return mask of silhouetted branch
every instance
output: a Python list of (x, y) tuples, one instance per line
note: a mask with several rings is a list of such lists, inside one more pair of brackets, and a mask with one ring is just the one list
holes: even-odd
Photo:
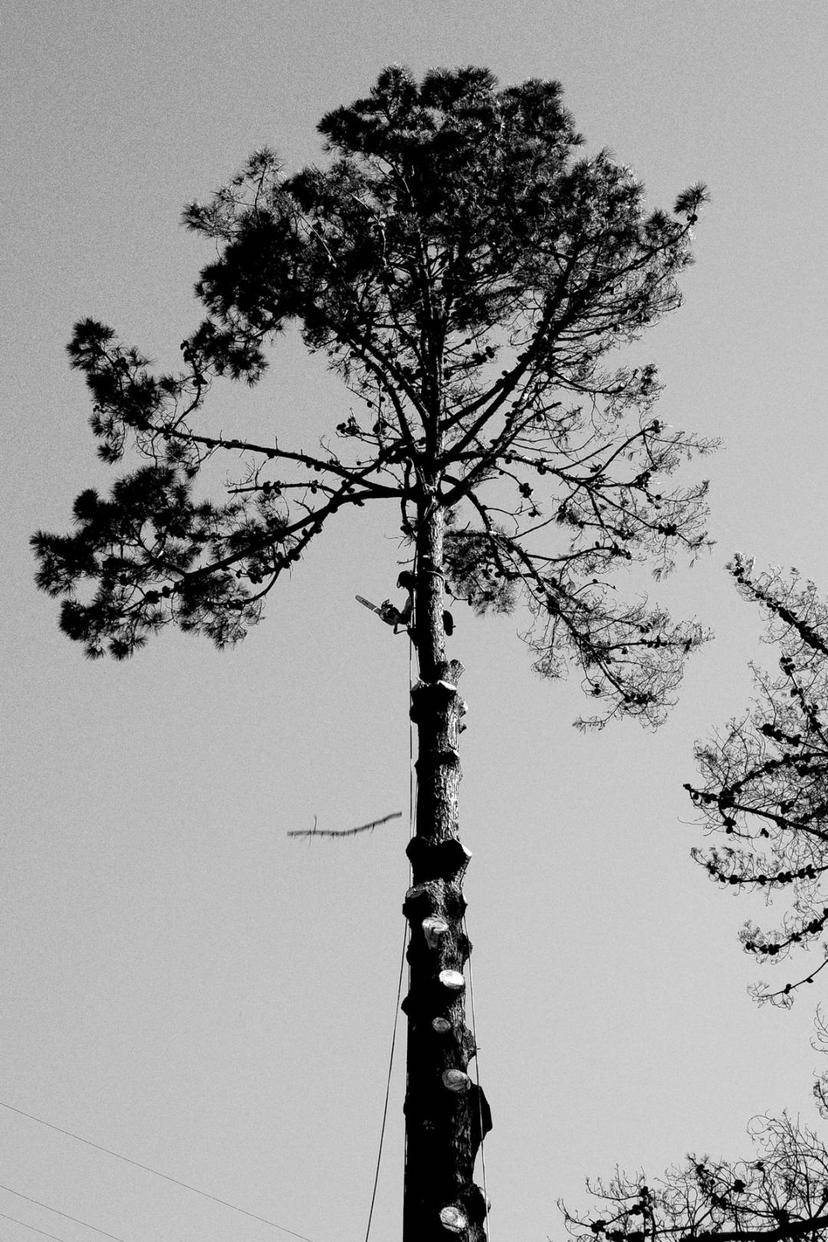
[(402, 812), (395, 812), (365, 824), (344, 830), (322, 830), (317, 827), (318, 819), (314, 815), (314, 825), (312, 829), (306, 830), (292, 830), (287, 833), (288, 837), (300, 838), (323, 837), (349, 837), (366, 831), (370, 831), (377, 827), (390, 821), (402, 817)]
[(600, 1201), (600, 1213), (571, 1213), (562, 1204), (567, 1230), (579, 1242), (639, 1242), (674, 1239), (678, 1242), (777, 1242), (787, 1239), (824, 1239), (828, 1226), (828, 1151), (816, 1134), (784, 1114), (779, 1118), (767, 1117), (756, 1119), (749, 1130), (758, 1150), (754, 1158), (732, 1162), (688, 1155), (686, 1162), (648, 1183), (642, 1174), (633, 1178), (619, 1171), (607, 1184), (599, 1180), (587, 1189)]
[[(794, 569), (786, 574), (775, 568), (754, 575), (753, 562), (737, 554), (728, 567), (742, 596), (765, 610), (768, 621), (765, 641), (778, 647), (780, 672), (775, 676), (752, 665), (757, 695), (745, 716), (730, 721), (723, 733), (695, 746), (702, 782), (685, 785), (708, 834), (724, 834), (728, 843), (692, 851), (695, 858), (719, 884), (764, 891), (769, 904), (777, 894), (789, 895), (792, 903), (775, 929), (764, 930), (748, 922), (740, 934), (744, 949), (763, 962), (779, 962), (798, 947), (811, 947), (828, 925), (828, 889), (823, 880), (828, 867), (828, 673), (828, 607), (811, 582), (803, 582)], [(789, 1007), (796, 989), (813, 981), (825, 962), (796, 982), (770, 992), (764, 985), (752, 990), (758, 1000)]]

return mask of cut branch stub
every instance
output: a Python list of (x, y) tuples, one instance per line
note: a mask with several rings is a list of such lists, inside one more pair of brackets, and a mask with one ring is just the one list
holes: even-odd
[[(420, 719), (424, 710), (435, 710), (445, 709), (458, 695), (458, 689), (454, 681), (447, 678), (440, 678), (432, 682), (418, 681), (411, 689), (411, 704), (410, 715), (412, 720), (416, 722)], [(452, 661), (447, 669), (459, 679), (463, 667), (457, 661)], [(458, 700), (458, 712), (464, 714), (468, 710), (464, 701)]]
[(438, 908), (442, 907), (444, 899), (443, 886), (436, 883), (419, 883), (414, 885), (407, 890), (402, 909), (404, 915), (411, 923), (420, 922), (435, 912)]
[(467, 1092), (470, 1089), (471, 1081), (467, 1073), (461, 1070), (452, 1068), (444, 1071), (442, 1075), (442, 1081), (445, 1088), (450, 1091), (458, 1094)]
[(402, 909), (404, 915), (413, 927), (429, 916), (435, 916), (451, 923), (461, 921), (467, 905), (462, 894), (453, 886), (449, 886), (439, 879), (416, 884), (407, 890)]
[[(465, 993), (465, 979), (462, 970), (451, 967), (442, 970), (413, 986), (401, 1003), (401, 1009), (421, 1028), (430, 1027), (433, 1034), (437, 1033), (433, 1023), (435, 1018), (445, 1019), (449, 1024), (453, 1042), (467, 1057), (467, 1050), (474, 1048), (473, 1038), (466, 1039), (467, 1028), (464, 1021), (463, 1004)], [(441, 1030), (447, 1033), (441, 1022)]]
[(427, 943), (430, 948), (437, 948), (441, 942), (442, 938), (449, 932), (449, 925), (445, 920), (435, 916), (430, 916), (422, 920), (421, 926)]
[(456, 838), (436, 840), (420, 837), (412, 837), (406, 848), (406, 853), (411, 863), (414, 877), (420, 882), (436, 879), (448, 880), (455, 876), (466, 868), (471, 858), (471, 852)]
[(441, 985), (449, 991), (455, 993), (463, 991), (465, 987), (465, 979), (463, 973), (457, 970), (451, 969), (441, 970), (438, 977)]
[(466, 1231), (468, 1227), (468, 1219), (462, 1209), (455, 1205), (447, 1205), (440, 1210), (440, 1221), (444, 1228), (450, 1232), (456, 1234), (460, 1234)]

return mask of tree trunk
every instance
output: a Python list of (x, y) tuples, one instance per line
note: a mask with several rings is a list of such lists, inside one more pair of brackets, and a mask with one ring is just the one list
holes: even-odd
[(408, 847), (413, 882), (402, 909), (409, 922), (409, 992), (403, 1004), (408, 1024), (403, 1242), (445, 1242), (452, 1236), (483, 1242), (486, 1207), (482, 1192), (472, 1181), (476, 1153), (483, 1135), (491, 1126), (486, 1100), (468, 1075), (468, 1062), (475, 1054), (474, 1040), (465, 1020), (465, 982), (463, 970), (471, 948), (462, 923), (465, 906), (461, 883), (470, 856), (457, 837), (460, 717), (464, 709), (457, 684), (463, 670), (460, 662), (446, 660), (444, 636), (443, 541), (444, 513), (438, 504), (423, 502), (418, 518), (414, 627), (421, 678), (412, 689), (411, 714), (418, 731), (416, 829)]

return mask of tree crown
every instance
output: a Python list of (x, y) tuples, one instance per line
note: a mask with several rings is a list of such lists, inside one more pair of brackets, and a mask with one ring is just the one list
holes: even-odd
[[(706, 544), (704, 483), (681, 489), (668, 481), (682, 460), (711, 446), (653, 417), (660, 386), (655, 368), (618, 366), (609, 356), (680, 302), (676, 276), (689, 264), (692, 227), (705, 194), (699, 185), (679, 195), (672, 213), (644, 210), (642, 186), (605, 152), (586, 159), (557, 83), (534, 80), (501, 90), (486, 69), (434, 70), (419, 84), (402, 68), (383, 71), (368, 97), (327, 114), (320, 123), (330, 162), (287, 177), (273, 152), (261, 151), (206, 204), (191, 204), (183, 216), (189, 227), (219, 244), (196, 286), (207, 316), (182, 345), (183, 368), (176, 374), (156, 374), (139, 351), (120, 345), (112, 330), (90, 319), (77, 324), (68, 350), (93, 396), (92, 426), (104, 461), (118, 462), (128, 447), (146, 462), (115, 485), (108, 500), (89, 490), (76, 500), (74, 534), (34, 536), (41, 587), (64, 599), (61, 625), (93, 655), (127, 656), (167, 622), (206, 633), (220, 645), (237, 640), (260, 616), (263, 598), (337, 510), (382, 499), (398, 506), (402, 539), (414, 542), (425, 510), (441, 512), (447, 527), (444, 570), (450, 589), (479, 612), (528, 603), (534, 621), (527, 635), (539, 672), (556, 677), (570, 661), (581, 667), (586, 691), (605, 706), (593, 723), (624, 713), (655, 724), (679, 679), (684, 656), (704, 638), (698, 625), (674, 624), (663, 610), (620, 600), (610, 576), (627, 561), (649, 562), (657, 576), (671, 569), (677, 550), (693, 555)], [(290, 321), (299, 323), (306, 346), (323, 354), (357, 400), (357, 412), (334, 424), (315, 449), (202, 434), (197, 418), (217, 376), (256, 382), (267, 367), (267, 345)], [(243, 470), (219, 501), (196, 496), (196, 481), (207, 461), (229, 451), (244, 456)], [(83, 581), (94, 584), (91, 599), (76, 595)]]

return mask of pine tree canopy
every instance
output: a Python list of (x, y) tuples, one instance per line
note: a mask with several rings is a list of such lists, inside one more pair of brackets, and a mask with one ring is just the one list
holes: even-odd
[[(115, 464), (128, 453), (142, 462), (103, 498), (88, 490), (75, 501), (73, 534), (34, 536), (39, 586), (63, 600), (61, 627), (92, 655), (127, 656), (166, 623), (205, 633), (220, 645), (236, 641), (260, 617), (263, 599), (340, 508), (385, 500), (395, 508), (404, 539), (413, 543), (425, 506), (444, 514), (446, 584), (478, 612), (528, 605), (532, 620), (526, 634), (539, 672), (555, 677), (574, 664), (600, 711), (593, 724), (624, 713), (656, 724), (679, 679), (685, 655), (705, 637), (697, 624), (677, 623), (642, 599), (624, 600), (611, 578), (628, 561), (647, 563), (658, 577), (671, 568), (677, 553), (695, 554), (707, 543), (705, 483), (679, 487), (670, 477), (684, 460), (712, 446), (664, 423), (652, 413), (660, 386), (654, 366), (630, 368), (611, 355), (680, 303), (676, 277), (690, 262), (691, 230), (706, 194), (700, 185), (679, 194), (672, 212), (644, 210), (642, 185), (606, 153), (586, 158), (557, 83), (534, 80), (502, 90), (486, 69), (435, 70), (418, 83), (401, 67), (383, 70), (368, 97), (325, 115), (319, 126), (329, 156), (325, 165), (286, 175), (273, 151), (261, 150), (211, 201), (186, 208), (185, 223), (216, 244), (217, 258), (203, 269), (196, 288), (207, 316), (183, 344), (181, 370), (157, 375), (141, 353), (119, 343), (111, 329), (89, 319), (76, 325), (68, 353), (93, 395), (92, 427), (102, 459)], [(255, 383), (264, 373), (273, 339), (289, 324), (298, 324), (308, 350), (321, 352), (356, 400), (356, 412), (337, 416), (316, 448), (284, 445), (277, 426), (267, 443), (205, 434), (198, 415), (219, 378)], [(203, 467), (224, 456), (242, 469), (220, 498), (205, 496)]]
[[(709, 832), (727, 839), (725, 843), (692, 853), (715, 881), (742, 891), (762, 891), (770, 903), (775, 898), (790, 899), (777, 927), (765, 930), (749, 922), (740, 933), (744, 948), (763, 964), (778, 964), (798, 950), (815, 945), (828, 925), (828, 893), (824, 878), (828, 865), (828, 606), (812, 582), (803, 582), (795, 570), (785, 574), (775, 568), (756, 574), (752, 562), (737, 554), (729, 567), (741, 596), (762, 608), (767, 620), (766, 638), (779, 652), (778, 674), (751, 665), (757, 693), (751, 708), (741, 717), (732, 719), (723, 732), (695, 746), (701, 783), (685, 785)], [(828, 962), (824, 953), (818, 965), (796, 981), (789, 979), (775, 988), (763, 984), (754, 989), (757, 999), (789, 1007), (797, 988), (812, 981)]]
[(828, 1231), (828, 1151), (816, 1133), (785, 1114), (754, 1118), (748, 1129), (755, 1149), (749, 1158), (732, 1162), (688, 1154), (684, 1164), (668, 1170), (662, 1177), (650, 1180), (641, 1173), (633, 1177), (617, 1171), (610, 1180), (586, 1184), (598, 1206), (594, 1212), (573, 1214), (562, 1205), (568, 1231), (575, 1242), (725, 1242), (793, 1242), (797, 1239), (820, 1242)]

